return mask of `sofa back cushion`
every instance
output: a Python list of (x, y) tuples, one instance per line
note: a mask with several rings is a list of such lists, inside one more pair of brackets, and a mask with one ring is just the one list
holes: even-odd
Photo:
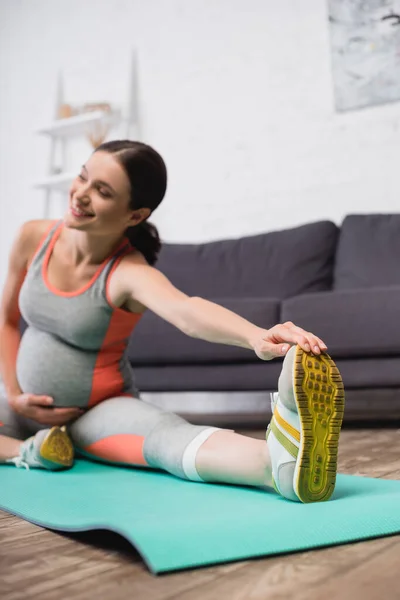
[(198, 244), (164, 244), (157, 266), (172, 282), (178, 288), (189, 295), (208, 298), (223, 297), (227, 298), (272, 297), (281, 299), (303, 293), (331, 289), (333, 275), (333, 265), (338, 229), (334, 223), (326, 221), (309, 224), (290, 229), (235, 239)]
[[(128, 349), (128, 357), (133, 367), (148, 365), (218, 364), (255, 362), (260, 361), (252, 350), (240, 347), (208, 342), (200, 339), (189, 337), (153, 313), (148, 311), (143, 316), (130, 338)], [(280, 301), (272, 298), (242, 298), (238, 299), (226, 298), (218, 299), (211, 299), (218, 304), (232, 311), (262, 328), (268, 329), (279, 322), (280, 312)]]
[(344, 219), (339, 238), (335, 264), (334, 289), (340, 290), (400, 285), (400, 269), (399, 265), (400, 249), (400, 214), (371, 214), (367, 215), (349, 215)]
[(327, 344), (329, 353), (335, 358), (355, 358), (359, 359), (367, 357), (382, 358), (400, 355), (400, 286), (392, 286), (364, 289), (341, 290), (303, 295), (285, 300), (282, 304), (281, 321), (292, 321), (306, 330), (316, 332), (321, 339)]

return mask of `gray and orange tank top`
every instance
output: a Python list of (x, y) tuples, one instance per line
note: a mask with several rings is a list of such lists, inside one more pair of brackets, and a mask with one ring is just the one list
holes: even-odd
[(62, 222), (52, 223), (51, 228), (40, 244), (29, 266), (19, 294), (19, 307), (27, 326), (21, 340), (17, 358), (17, 376), (21, 389), (28, 393), (49, 395), (54, 398), (54, 405), (62, 407), (73, 406), (88, 408), (108, 398), (123, 395), (138, 395), (127, 354), (128, 339), (142, 315), (130, 313), (112, 305), (108, 295), (108, 281), (122, 258), (133, 249), (125, 239), (114, 253), (101, 264), (92, 278), (83, 288), (73, 292), (63, 292), (53, 287), (49, 281), (47, 272), (49, 260), (63, 226)]

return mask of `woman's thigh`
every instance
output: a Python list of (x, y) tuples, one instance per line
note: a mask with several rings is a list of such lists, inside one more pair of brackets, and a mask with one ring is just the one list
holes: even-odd
[(77, 451), (85, 456), (112, 463), (165, 469), (181, 477), (185, 476), (182, 460), (186, 449), (193, 440), (209, 428), (190, 424), (179, 416), (165, 411), (155, 406), (132, 397), (116, 397), (102, 402), (91, 409), (71, 425), (68, 430)]

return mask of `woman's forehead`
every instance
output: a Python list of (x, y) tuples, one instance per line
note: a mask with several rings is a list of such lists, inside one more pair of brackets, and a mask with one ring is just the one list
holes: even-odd
[(122, 193), (128, 191), (130, 187), (129, 180), (122, 165), (116, 160), (112, 154), (100, 151), (93, 153), (84, 165), (88, 171), (91, 178), (96, 179), (100, 179), (111, 185), (116, 191), (120, 191)]

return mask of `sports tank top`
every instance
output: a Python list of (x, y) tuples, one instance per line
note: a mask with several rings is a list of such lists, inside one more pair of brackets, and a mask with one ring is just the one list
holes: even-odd
[(108, 295), (108, 281), (121, 259), (132, 250), (128, 240), (124, 240), (116, 250), (101, 264), (92, 278), (83, 288), (72, 292), (63, 292), (52, 286), (48, 278), (48, 263), (63, 226), (63, 222), (55, 222), (41, 242), (29, 266), (19, 294), (19, 307), (27, 326), (21, 340), (17, 358), (17, 378), (23, 392), (48, 395), (54, 399), (54, 406), (64, 407), (73, 406), (88, 408), (106, 399), (120, 395), (138, 395), (127, 353), (127, 348), (129, 337), (142, 315), (130, 313), (112, 305)]

